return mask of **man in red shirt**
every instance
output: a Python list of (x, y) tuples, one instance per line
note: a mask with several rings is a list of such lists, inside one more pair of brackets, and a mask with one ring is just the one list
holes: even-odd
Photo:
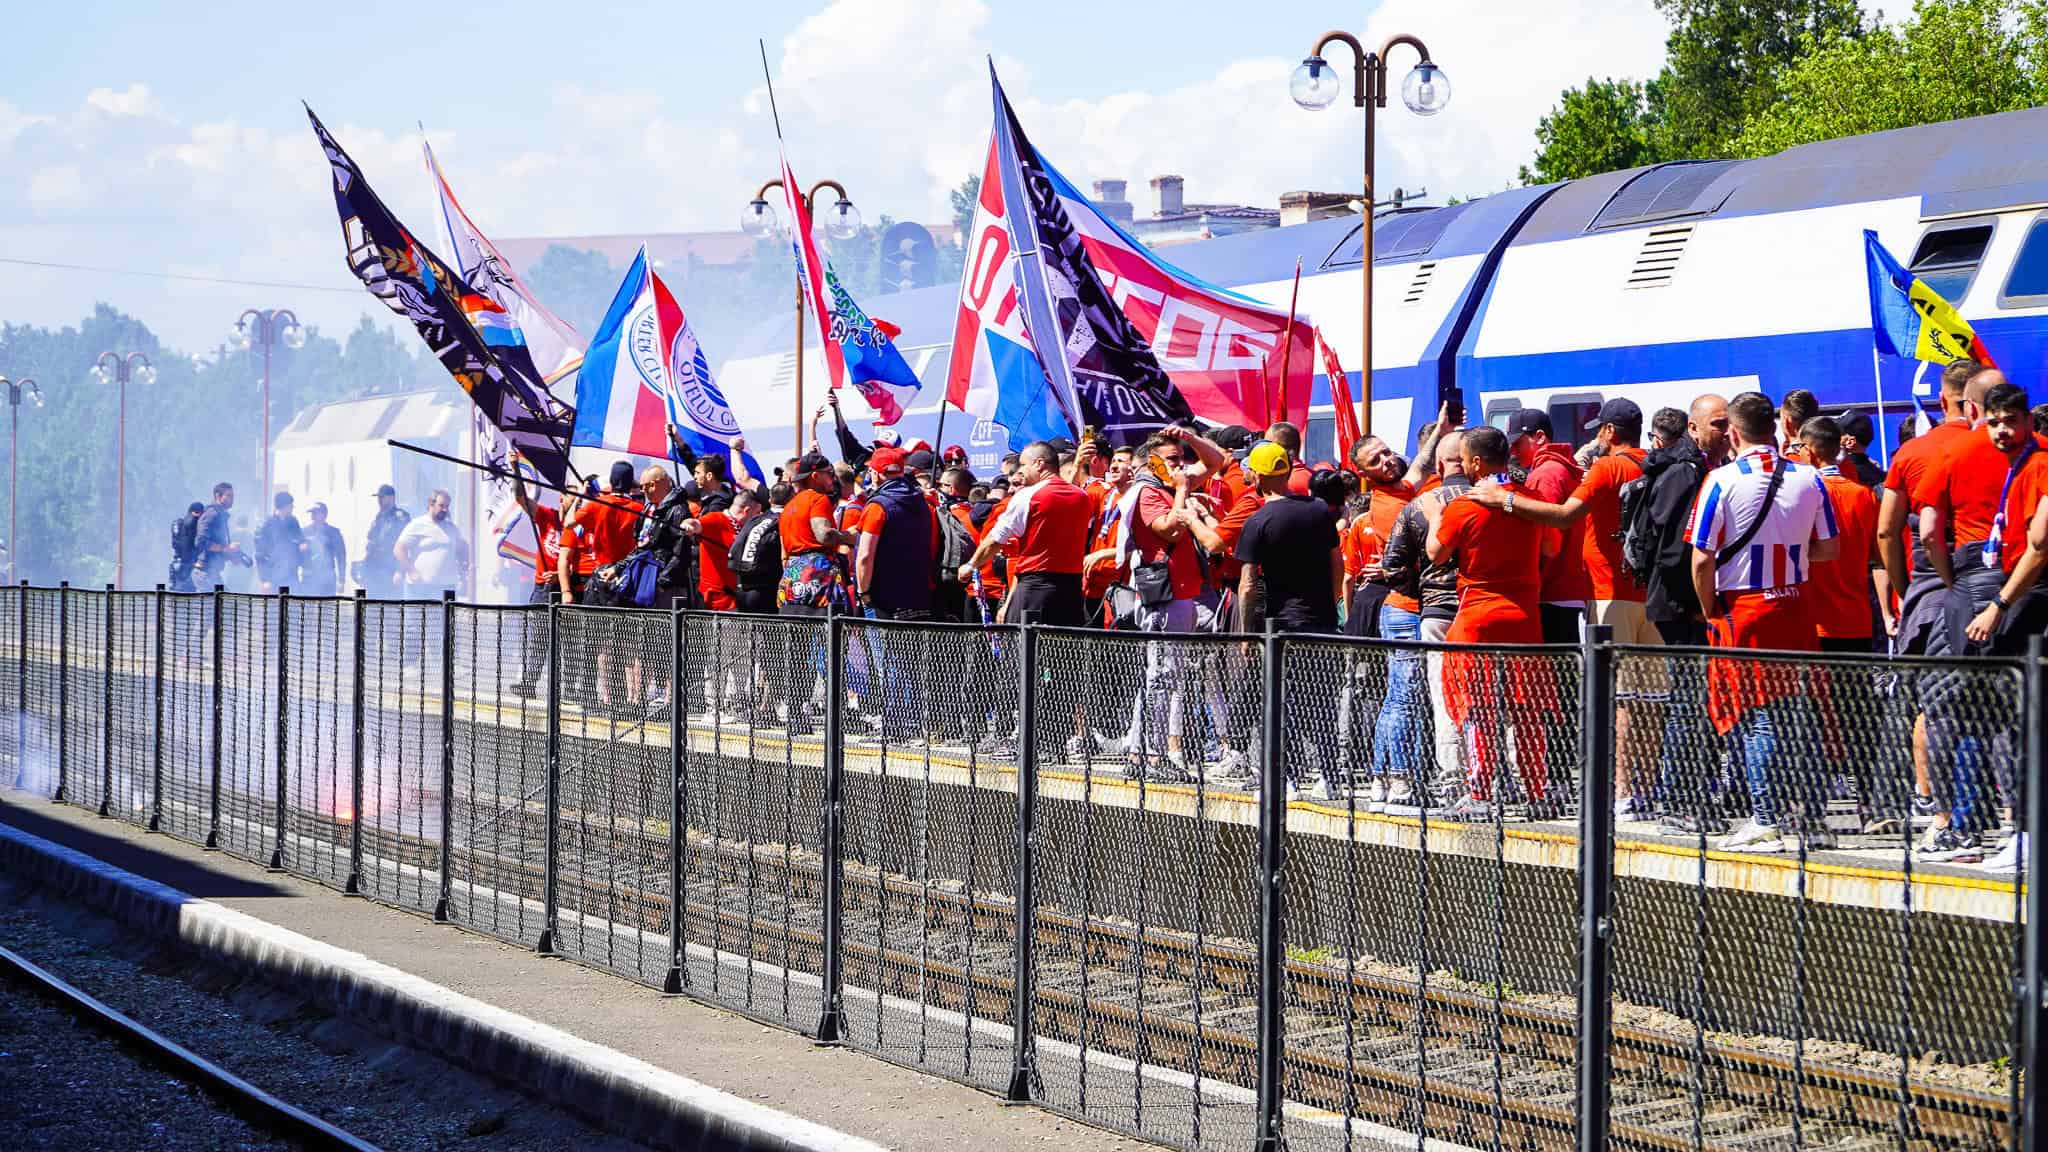
[[(1523, 487), (1538, 500), (1562, 505), (1577, 488), (1584, 477), (1569, 443), (1554, 441), (1550, 416), (1543, 409), (1525, 408), (1513, 414), (1506, 430), (1514, 462), (1521, 466), (1526, 475)], [(1544, 643), (1577, 643), (1587, 600), (1591, 592), (1582, 550), (1589, 521), (1582, 519), (1564, 529), (1561, 547), (1556, 557), (1546, 564), (1542, 573), (1540, 609)]]
[[(834, 606), (844, 611), (850, 604), (844, 573), (838, 561), (838, 550), (852, 546), (854, 536), (836, 526), (832, 495), (837, 482), (832, 462), (820, 453), (808, 453), (799, 460), (795, 473), (798, 488), (779, 516), (778, 525), (784, 558), (783, 574), (776, 593), (780, 612), (783, 616), (822, 617)], [(796, 735), (813, 731), (814, 720), (806, 714), (818, 666), (812, 661), (812, 645), (823, 635), (792, 627), (785, 636), (790, 646), (786, 659), (789, 732)], [(828, 701), (828, 706), (837, 707), (840, 702)]]
[[(1353, 445), (1350, 465), (1368, 488), (1368, 512), (1348, 525), (1343, 544), (1346, 573), (1344, 601), (1350, 614), (1366, 616), (1352, 630), (1367, 635), (1383, 635), (1378, 609), (1382, 602), (1415, 617), (1419, 628), (1420, 601), (1389, 589), (1381, 580), (1380, 560), (1401, 510), (1423, 489), (1441, 437), (1451, 430), (1449, 402), (1441, 407), (1438, 420), (1423, 433), (1414, 461), (1406, 463), (1378, 436), (1362, 438)], [(1406, 632), (1407, 617), (1396, 617), (1393, 622), (1396, 633)], [(1374, 586), (1368, 594), (1361, 595), (1368, 585)]]
[[(1659, 647), (1663, 637), (1645, 612), (1646, 594), (1620, 557), (1621, 487), (1643, 474), (1642, 413), (1637, 403), (1621, 397), (1605, 401), (1588, 430), (1596, 429), (1594, 460), (1570, 496), (1560, 504), (1533, 498), (1517, 498), (1513, 514), (1565, 531), (1585, 519), (1581, 551), (1591, 598), (1590, 624), (1611, 628), (1614, 643)], [(1649, 787), (1658, 761), (1663, 704), (1668, 697), (1668, 682), (1659, 674), (1634, 661), (1635, 675), (1617, 685), (1616, 733), (1617, 811), (1624, 819), (1642, 816), (1650, 810), (1646, 800), (1636, 797), (1636, 782)], [(1505, 490), (1478, 485), (1470, 497), (1488, 508), (1506, 511)]]
[(1834, 559), (1813, 563), (1804, 591), (1805, 606), (1813, 615), (1821, 651), (1832, 653), (1870, 653), (1874, 650), (1872, 620), (1870, 611), (1877, 500), (1873, 493), (1853, 478), (1843, 475), (1839, 466), (1842, 438), (1837, 420), (1822, 416), (1809, 419), (1798, 432), (1806, 462), (1817, 467), (1834, 512), (1839, 552)]
[(2009, 385), (1987, 396), (1987, 431), (2009, 460), (2009, 479), (2000, 481), (2004, 499), (1996, 514), (1996, 550), (2004, 580), (1998, 591), (1966, 625), (1966, 638), (1971, 645), (1989, 645), (1994, 653), (2007, 654), (2024, 650), (2026, 637), (2042, 632), (2048, 613), (2048, 592), (2039, 579), (2048, 565), (2048, 452), (2028, 433), (2027, 393)]
[[(1966, 361), (1949, 365), (1943, 370), (1940, 389), (1943, 423), (1901, 445), (1893, 452), (1880, 503), (1877, 533), (1879, 551), (1891, 590), (1900, 597), (1895, 613), (1891, 604), (1882, 605), (1893, 654), (1923, 655), (1943, 614), (1942, 599), (1947, 582), (1925, 553), (1919, 530), (1921, 510), (1932, 504), (1925, 482), (1952, 442), (1968, 434), (1972, 424), (1964, 409), (1966, 388), (1983, 366)], [(1915, 538), (1910, 562), (1906, 542), (1910, 533)]]
[[(515, 500), (533, 529), (536, 543), (536, 558), (530, 604), (543, 605), (551, 600), (560, 581), (561, 519), (557, 509), (536, 501), (525, 485), (521, 458), (516, 451), (510, 457)], [(513, 694), (524, 697), (536, 696), (538, 680), (545, 668), (549, 636), (544, 625), (527, 627), (524, 639), (521, 679), (510, 687)]]
[(1053, 626), (1080, 627), (1084, 622), (1081, 574), (1096, 510), (1085, 491), (1058, 476), (1058, 452), (1047, 442), (1033, 442), (1021, 452), (1016, 474), (1022, 485), (1011, 493), (1001, 511), (992, 515), (977, 550), (959, 570), (960, 579), (967, 582), (1000, 549), (1014, 541), (1018, 546), (1008, 565), (1011, 593), (1002, 610), (1005, 621), (1025, 620)]
[[(1460, 582), (1458, 613), (1445, 640), (1452, 643), (1513, 644), (1542, 642), (1539, 571), (1546, 551), (1555, 552), (1559, 535), (1534, 520), (1519, 518), (1514, 512), (1529, 490), (1509, 479), (1509, 441), (1500, 430), (1482, 426), (1462, 433), (1463, 460), (1467, 475), (1502, 497), (1500, 510), (1469, 497), (1424, 504), (1424, 514), (1431, 522), (1425, 550), (1431, 563), (1456, 562)], [(1546, 796), (1545, 734), (1536, 694), (1548, 691), (1515, 671), (1505, 658), (1493, 654), (1462, 652), (1446, 657), (1447, 709), (1465, 736), (1468, 764), (1467, 793), (1446, 815), (1457, 820), (1490, 820), (1497, 764), (1507, 757), (1510, 742), (1531, 807), (1553, 809)]]

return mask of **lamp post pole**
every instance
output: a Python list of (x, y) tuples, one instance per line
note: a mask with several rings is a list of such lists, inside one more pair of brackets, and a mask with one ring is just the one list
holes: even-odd
[(1374, 257), (1373, 213), (1374, 203), (1376, 110), (1387, 105), (1387, 57), (1397, 47), (1405, 45), (1414, 48), (1420, 61), (1401, 86), (1404, 102), (1417, 115), (1432, 116), (1447, 104), (1451, 90), (1448, 80), (1420, 39), (1404, 33), (1389, 37), (1377, 53), (1366, 51), (1358, 39), (1347, 32), (1333, 30), (1324, 34), (1293, 76), (1292, 94), (1298, 105), (1316, 111), (1334, 104), (1340, 89), (1333, 70), (1322, 54), (1331, 43), (1347, 44), (1355, 58), (1353, 103), (1364, 111), (1363, 166), (1364, 188), (1361, 232), (1362, 296), (1360, 369), (1361, 437), (1372, 435), (1372, 325)]
[(243, 311), (234, 328), (236, 344), (245, 350), (259, 344), (262, 349), (260, 457), (259, 462), (260, 503), (269, 501), (272, 493), (270, 395), (273, 348), (281, 341), (293, 349), (304, 346), (304, 331), (294, 313), (287, 309), (251, 309)]
[(114, 383), (117, 388), (116, 549), (114, 583), (116, 588), (125, 587), (125, 401), (126, 388), (131, 378), (145, 385), (154, 382), (156, 371), (148, 357), (142, 352), (121, 353), (110, 350), (102, 353), (95, 363), (93, 371), (102, 383)]
[[(799, 263), (795, 284), (796, 307), (793, 430), (795, 445), (792, 455), (802, 455), (805, 449), (804, 430), (804, 321), (807, 310), (802, 269)], [(806, 216), (813, 219), (819, 192), (830, 187), (837, 195), (827, 226), (828, 233), (837, 239), (849, 239), (858, 234), (861, 226), (860, 217), (841, 184), (835, 180), (819, 180), (801, 199)], [(743, 212), (743, 230), (750, 236), (763, 239), (775, 231), (778, 221), (766, 198), (769, 191), (785, 188), (781, 178), (765, 182)]]
[(37, 407), (42, 405), (42, 395), (34, 379), (14, 380), (0, 374), (0, 385), (6, 386), (10, 412), (10, 455), (8, 553), (8, 584), (14, 584), (17, 580), (19, 547), (17, 510), (19, 441), (18, 436), (19, 409), (25, 397)]

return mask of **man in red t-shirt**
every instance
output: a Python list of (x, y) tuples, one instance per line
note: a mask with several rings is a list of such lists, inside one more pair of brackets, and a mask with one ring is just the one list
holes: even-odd
[(1989, 426), (1990, 396), (1997, 391), (2003, 404), (2010, 404), (2012, 387), (1998, 369), (1986, 368), (1972, 375), (1966, 385), (1963, 409), (1972, 431), (1949, 440), (1933, 459), (1921, 488), (1924, 499), (1920, 539), (1929, 564), (1948, 586), (1943, 594), (1943, 620), (1928, 639), (1926, 650), (1930, 656), (1963, 655), (1969, 645), (1963, 633), (1966, 622), (1988, 604), (2003, 580), (2003, 572), (1995, 562), (2000, 548), (1985, 546), (1998, 535), (1996, 520), (2007, 494), (2005, 484), (2017, 453), (2033, 450), (2030, 416), (2017, 424), (2003, 418), (1996, 434)]
[[(530, 604), (543, 605), (549, 602), (560, 582), (561, 518), (556, 508), (538, 502), (529, 491), (525, 482), (521, 456), (515, 451), (510, 458), (515, 500), (530, 524), (535, 536), (536, 558)], [(548, 644), (546, 625), (532, 625), (529, 617), (530, 626), (525, 630), (521, 679), (510, 687), (515, 696), (531, 697), (536, 694), (538, 681), (545, 668)]]
[(1842, 474), (1839, 464), (1842, 438), (1838, 422), (1828, 416), (1810, 418), (1798, 432), (1805, 461), (1817, 467), (1834, 513), (1839, 552), (1834, 559), (1814, 561), (1804, 588), (1804, 606), (1813, 615), (1821, 651), (1832, 653), (1871, 653), (1874, 647), (1871, 607), (1877, 500), (1873, 493), (1853, 478)]
[[(1881, 496), (1877, 530), (1879, 552), (1890, 589), (1898, 598), (1898, 604), (1881, 604), (1893, 654), (1923, 655), (1943, 616), (1943, 598), (1948, 581), (1924, 552), (1922, 512), (1933, 503), (1926, 482), (1954, 442), (1971, 432), (1971, 420), (1965, 411), (1966, 391), (1971, 380), (1984, 366), (1965, 361), (1946, 366), (1941, 376), (1940, 395), (1943, 423), (1901, 445), (1892, 455)], [(1906, 541), (1913, 540), (1910, 558)]]
[[(1512, 456), (1525, 472), (1524, 488), (1539, 501), (1562, 505), (1585, 478), (1569, 443), (1554, 440), (1550, 415), (1541, 408), (1525, 408), (1512, 415), (1506, 430)], [(1565, 528), (1560, 549), (1541, 574), (1540, 613), (1545, 643), (1577, 643), (1591, 588), (1583, 553), (1590, 521), (1582, 519)]]
[(1011, 592), (1001, 612), (1006, 621), (1029, 619), (1046, 625), (1080, 627), (1083, 623), (1082, 571), (1096, 508), (1085, 491), (1058, 476), (1058, 452), (1047, 442), (1033, 442), (1021, 452), (1016, 474), (1021, 485), (1011, 493), (1000, 512), (992, 513), (976, 551), (958, 570), (959, 579), (966, 583), (1006, 545), (1016, 542), (1016, 551), (1008, 564)]
[[(1515, 508), (1529, 492), (1507, 476), (1510, 453), (1507, 437), (1497, 429), (1482, 426), (1462, 433), (1463, 464), (1475, 484), (1500, 493), (1502, 507), (1496, 510), (1470, 496), (1422, 505), (1430, 526), (1425, 549), (1431, 563), (1455, 562), (1459, 576), (1459, 607), (1446, 641), (1453, 643), (1494, 644), (1539, 643), (1543, 638), (1540, 610), (1541, 568), (1545, 552), (1555, 553), (1558, 535), (1540, 523), (1515, 516)], [(1467, 793), (1446, 815), (1455, 820), (1490, 820), (1496, 767), (1507, 755), (1510, 742), (1530, 804), (1547, 810), (1544, 713), (1537, 697), (1552, 694), (1533, 677), (1517, 674), (1500, 655), (1461, 651), (1446, 657), (1447, 709), (1464, 734), (1468, 766)], [(1498, 710), (1498, 719), (1483, 714)]]
[(2031, 435), (2026, 393), (2009, 385), (1987, 396), (1987, 429), (1991, 441), (2007, 455), (2009, 475), (1999, 483), (2004, 497), (1996, 512), (1993, 537), (1986, 542), (1987, 555), (1995, 545), (1999, 566), (2005, 577), (1996, 594), (1971, 618), (1964, 633), (1971, 646), (1987, 645), (1998, 655), (2024, 651), (2026, 637), (2041, 633), (2048, 624), (2048, 592), (2039, 579), (2048, 565), (2048, 451)]

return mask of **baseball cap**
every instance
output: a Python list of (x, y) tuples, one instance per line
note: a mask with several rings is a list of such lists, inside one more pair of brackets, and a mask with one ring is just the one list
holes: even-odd
[(908, 468), (915, 471), (926, 472), (933, 470), (936, 462), (931, 452), (927, 449), (919, 449), (909, 453), (905, 462)]
[(1596, 417), (1584, 426), (1584, 430), (1593, 431), (1607, 424), (1634, 424), (1639, 426), (1643, 420), (1640, 407), (1634, 402), (1625, 398), (1612, 398), (1602, 404)]
[(885, 446), (874, 451), (869, 458), (868, 467), (877, 473), (886, 476), (901, 475), (908, 454), (899, 448)]
[(1870, 415), (1857, 410), (1851, 409), (1834, 414), (1842, 435), (1846, 437), (1854, 437), (1867, 446), (1873, 441), (1873, 425)]
[(1229, 424), (1215, 429), (1210, 436), (1211, 441), (1228, 452), (1235, 452), (1243, 449), (1251, 438), (1250, 430), (1241, 425)]
[(202, 503), (194, 501), (188, 507), (188, 514), (201, 514), (205, 511), (205, 507)]
[(802, 479), (818, 472), (829, 472), (833, 470), (832, 460), (820, 453), (807, 453), (799, 459), (796, 470), (796, 478)]
[(1552, 422), (1547, 412), (1536, 408), (1523, 408), (1512, 414), (1504, 432), (1509, 439), (1533, 432), (1541, 432), (1547, 436), (1554, 435)]
[(386, 483), (379, 486), (376, 490), (375, 495), (379, 497), (396, 495), (396, 489), (390, 484)]
[(877, 431), (873, 442), (877, 445), (889, 447), (898, 447), (901, 443), (900, 435), (893, 429), (886, 428)]
[(1261, 442), (1252, 448), (1246, 462), (1248, 469), (1256, 475), (1267, 476), (1287, 475), (1291, 472), (1292, 464), (1286, 451), (1277, 444), (1269, 442)]
[(609, 484), (613, 492), (622, 493), (629, 490), (635, 486), (635, 478), (633, 466), (629, 461), (615, 461), (609, 470)]

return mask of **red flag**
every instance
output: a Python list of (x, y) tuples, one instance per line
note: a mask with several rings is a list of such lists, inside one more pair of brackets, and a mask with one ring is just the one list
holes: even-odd
[(1329, 380), (1335, 415), (1335, 426), (1340, 460), (1347, 468), (1352, 458), (1352, 448), (1359, 438), (1361, 431), (1348, 380), (1334, 349), (1317, 329), (1314, 335), (1316, 343), (1321, 351), (1324, 370)]
[[(1302, 258), (1298, 256), (1293, 281), (1287, 327), (1286, 331), (1293, 332), (1296, 321)], [(1289, 371), (1294, 342), (1290, 339), (1283, 342), (1282, 359), (1280, 378), (1284, 392), (1286, 382), (1291, 378)], [(1269, 416), (1269, 423), (1279, 417)]]

